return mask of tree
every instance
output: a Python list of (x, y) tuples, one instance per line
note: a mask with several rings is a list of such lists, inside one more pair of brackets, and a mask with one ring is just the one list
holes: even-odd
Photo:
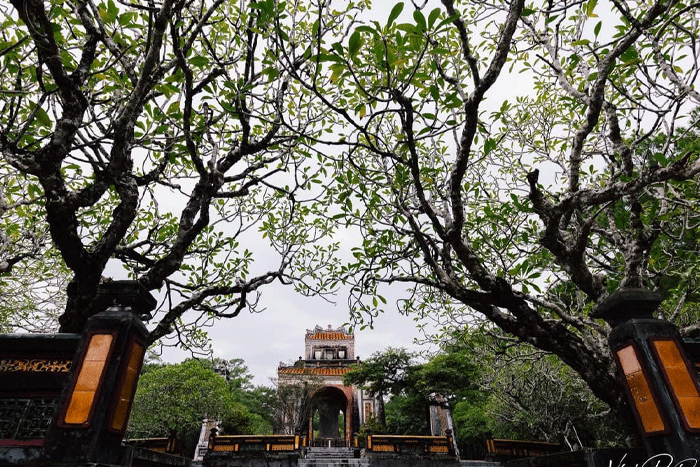
[(385, 351), (373, 353), (370, 358), (357, 365), (353, 366), (343, 377), (343, 383), (347, 386), (354, 385), (361, 386), (373, 396), (382, 395), (399, 394), (412, 383), (416, 356), (403, 348), (393, 348), (389, 347)]
[[(238, 358), (227, 360), (216, 358), (202, 362), (206, 368), (216, 372), (226, 380), (230, 392), (235, 402), (243, 406), (248, 412), (248, 429), (250, 433), (259, 434), (271, 434), (273, 430), (276, 399), (276, 391), (270, 387), (253, 385), (253, 377), (243, 359)], [(229, 431), (234, 431), (238, 429), (224, 424), (222, 428)]]
[(254, 425), (252, 428), (253, 433), (258, 434), (272, 434), (274, 430), (276, 405), (277, 401), (277, 394), (274, 388), (266, 386), (255, 386), (252, 390), (246, 393), (245, 397), (244, 404), (251, 414)]
[(65, 289), (69, 279), (69, 275), (59, 255), (50, 245), (50, 238), (47, 226), (40, 220), (42, 215), (36, 201), (36, 193), (28, 193), (24, 185), (23, 177), (5, 171), (5, 166), (0, 162), (0, 328), (7, 332), (19, 329), (38, 332), (46, 332), (55, 331), (58, 327), (57, 319), (65, 304)]
[(455, 336), (442, 350), (424, 363), (417, 363), (413, 355), (402, 349), (388, 349), (373, 356), (347, 373), (346, 383), (357, 384), (372, 392), (379, 389), (391, 397), (385, 405), (386, 417), (386, 431), (393, 434), (429, 434), (428, 407), (436, 402), (435, 394), (440, 394), (452, 413), (456, 440), (463, 458), (484, 458), (486, 437), (545, 441), (562, 444), (570, 449), (625, 445), (630, 435), (619, 422), (610, 417), (610, 408), (594, 396), (580, 377), (556, 357), (501, 335), (498, 329), (491, 326)]
[(449, 409), (453, 409), (457, 401), (472, 399), (476, 386), (476, 364), (464, 354), (451, 351), (438, 354), (425, 363), (417, 363), (415, 354), (410, 353), (403, 349), (388, 348), (384, 351), (375, 353), (368, 359), (353, 367), (344, 376), (344, 385), (356, 385), (373, 394), (390, 397), (385, 406), (386, 422), (386, 430), (393, 434), (430, 434), (428, 422), (429, 415), (428, 410), (431, 405), (444, 404)]
[[(328, 208), (312, 200), (322, 192), (321, 171), (311, 163), (316, 157), (309, 140), (321, 131), (322, 110), (313, 106), (292, 78), (292, 73), (307, 73), (309, 38), (343, 34), (350, 13), (363, 5), (352, 3), (332, 10), (326, 1), (275, 2), (242, 2), (169, 0), (145, 4), (112, 1), (47, 3), (37, 0), (15, 0), (0, 9), (2, 28), (0, 35), (0, 177), (0, 209), (8, 236), (0, 240), (0, 273), (24, 257), (40, 255), (48, 236), (71, 274), (65, 309), (59, 319), (62, 332), (78, 332), (96, 310), (93, 305), (97, 286), (109, 262), (125, 267), (127, 275), (149, 289), (161, 291), (158, 321), (150, 333), (152, 342), (176, 329), (179, 339), (187, 341), (187, 321), (199, 329), (214, 318), (235, 316), (246, 306), (254, 308), (260, 287), (275, 280), (295, 284), (306, 294), (316, 291), (315, 274), (291, 278), (289, 267), (292, 262), (326, 261), (334, 246), (311, 247), (327, 227), (319, 215)], [(284, 230), (284, 239), (277, 235), (266, 258), (276, 258), (276, 264), (256, 266), (245, 232)], [(189, 320), (181, 317), (192, 309)]]
[(5, 328), (5, 333), (19, 330), (31, 332), (41, 332), (46, 333), (58, 331), (58, 318), (64, 309), (66, 298), (65, 290), (70, 276), (63, 266), (61, 258), (56, 256), (54, 251), (49, 248), (38, 256), (21, 262), (14, 266), (12, 272), (0, 276), (0, 321), (4, 326), (0, 325), (0, 329)]
[(195, 447), (203, 420), (208, 418), (221, 421), (229, 434), (242, 434), (251, 433), (253, 426), (250, 414), (244, 406), (236, 401), (235, 395), (230, 391), (226, 380), (222, 376), (207, 368), (199, 361), (192, 359), (179, 364), (162, 365), (151, 368), (140, 377), (127, 432), (127, 437), (134, 438), (168, 436), (173, 432), (183, 441), (186, 450), (191, 451)]
[[(316, 40), (317, 65), (310, 77), (296, 76), (332, 109), (339, 125), (338, 140), (326, 141), (346, 149), (334, 159), (336, 183), (331, 198), (343, 209), (336, 217), (363, 235), (350, 260), (338, 272), (351, 287), (350, 302), (359, 323), (382, 308), (384, 284), (407, 284), (410, 290), (402, 311), (442, 321), (449, 328), (459, 328), (487, 320), (523, 342), (555, 355), (582, 377), (595, 394), (630, 424), (634, 423), (605, 340), (611, 328), (589, 315), (594, 306), (619, 287), (655, 288), (672, 277), (679, 287), (669, 294), (660, 314), (684, 324), (683, 315), (699, 308), (696, 296), (686, 293), (698, 260), (696, 251), (681, 255), (668, 248), (698, 225), (698, 177), (700, 162), (696, 145), (697, 116), (689, 112), (700, 100), (693, 86), (700, 65), (693, 45), (698, 40), (697, 5), (667, 0), (639, 3), (613, 0), (610, 4), (519, 0), (497, 3), (443, 1), (439, 8), (415, 4), (411, 22), (403, 20), (404, 3), (395, 4), (387, 20), (373, 20), (355, 28), (347, 41)], [(682, 333), (698, 333), (698, 324), (683, 327)]]
[(460, 452), (469, 453), (474, 458), (483, 458), (484, 440), (490, 433), (494, 438), (531, 439), (558, 443), (569, 449), (612, 447), (626, 447), (634, 437), (620, 421), (610, 416), (610, 408), (594, 396), (583, 380), (569, 367), (565, 366), (555, 355), (545, 353), (511, 338), (507, 338), (496, 328), (492, 326), (471, 331), (457, 338), (451, 349), (471, 361), (475, 368), (473, 384), (479, 389), (470, 396), (454, 403), (453, 416), (457, 440), (460, 444)]
[(312, 415), (314, 410), (313, 401), (314, 394), (322, 387), (322, 381), (318, 376), (312, 375), (306, 375), (302, 378), (296, 378), (287, 376), (274, 382), (277, 388), (276, 395), (276, 407), (274, 419), (274, 434), (295, 434), (299, 431), (305, 433), (307, 429), (307, 424)]

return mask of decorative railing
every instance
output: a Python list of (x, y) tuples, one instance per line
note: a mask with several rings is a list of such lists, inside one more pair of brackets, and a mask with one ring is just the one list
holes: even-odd
[(124, 442), (128, 445), (160, 452), (177, 455), (182, 455), (182, 444), (178, 438), (173, 435), (169, 437), (147, 438), (142, 438), (130, 439)]
[(287, 453), (299, 451), (304, 444), (304, 439), (297, 435), (267, 435), (263, 436), (245, 435), (218, 435), (216, 429), (213, 429), (209, 439), (209, 444), (208, 449), (210, 453), (259, 453), (263, 452), (274, 453)]
[(21, 334), (0, 334), (0, 446), (42, 446), (58, 406), (61, 393), (69, 381), (70, 371), (80, 339), (79, 335), (71, 334), (36, 335)]
[(389, 435), (380, 435), (368, 434), (365, 443), (365, 448), (367, 452), (378, 453), (396, 453), (435, 456), (456, 456), (452, 435), (449, 432), (447, 436), (411, 436)]
[(487, 439), (486, 443), (487, 451), (487, 458), (503, 460), (525, 458), (543, 456), (564, 451), (563, 445), (544, 442), (503, 439)]

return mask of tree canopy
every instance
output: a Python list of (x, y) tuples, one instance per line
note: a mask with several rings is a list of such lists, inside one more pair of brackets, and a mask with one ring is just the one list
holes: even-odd
[(466, 354), (455, 352), (443, 352), (433, 356), (428, 362), (418, 363), (417, 355), (402, 348), (388, 348), (384, 351), (374, 353), (370, 358), (353, 367), (343, 378), (345, 384), (357, 385), (372, 394), (388, 398), (385, 405), (385, 420), (377, 420), (385, 425), (384, 429), (391, 434), (410, 435), (430, 435), (428, 410), (431, 405), (440, 405), (452, 410), (457, 401), (474, 400), (477, 378), (477, 365)]
[[(46, 254), (49, 236), (71, 277), (60, 329), (77, 332), (92, 313), (95, 290), (110, 261), (124, 266), (128, 275), (162, 296), (151, 341), (175, 330), (182, 341), (198, 335), (185, 333), (188, 321), (197, 329), (214, 318), (236, 316), (245, 306), (255, 306), (258, 289), (274, 280), (295, 284), (303, 294), (333, 292), (338, 280), (351, 285), (351, 310), (359, 322), (383, 307), (383, 284), (407, 284), (402, 310), (439, 320), (449, 331), (487, 320), (519, 340), (561, 358), (619, 416), (631, 420), (605, 339), (610, 327), (589, 315), (594, 306), (619, 287), (648, 287), (666, 294), (659, 314), (681, 325), (683, 334), (700, 334), (698, 295), (698, 113), (700, 96), (694, 87), (699, 70), (697, 5), (678, 0), (629, 1), (623, 0), (466, 2), (454, 0), (393, 5), (387, 18), (354, 16), (368, 3), (315, 0), (241, 2), (165, 0), (160, 3), (12, 1), (2, 9), (0, 36), (0, 209), (5, 235), (0, 238), (0, 273), (11, 274), (20, 262)], [(361, 236), (350, 261), (339, 265), (334, 241), (315, 241), (341, 227)], [(254, 261), (246, 234), (258, 228), (274, 252), (275, 265)]]
[[(250, 382), (252, 377), (241, 360), (221, 361), (212, 362), (190, 359), (178, 364), (147, 364), (139, 381), (126, 437), (135, 438), (169, 436), (172, 432), (183, 441), (187, 450), (194, 450), (204, 418), (219, 421), (222, 432), (228, 434), (268, 434), (272, 432), (273, 409), (269, 400), (275, 401), (273, 388), (253, 387)], [(237, 371), (227, 373), (221, 370), (227, 367)]]
[(597, 397), (609, 404), (617, 415), (633, 422), (605, 340), (610, 327), (589, 315), (594, 306), (619, 287), (645, 287), (667, 293), (660, 314), (682, 325), (684, 334), (697, 333), (698, 298), (694, 291), (699, 257), (694, 234), (698, 225), (698, 187), (697, 114), (692, 112), (700, 97), (694, 86), (699, 71), (697, 5), (681, 1), (657, 0), (650, 2), (545, 1), (471, 2), (443, 0), (441, 6), (397, 3), (387, 19), (369, 21), (357, 27), (347, 41), (316, 40), (317, 66), (310, 76), (297, 74), (297, 78), (331, 109), (342, 130), (334, 142), (345, 149), (333, 160), (336, 184), (331, 197), (342, 211), (337, 218), (362, 235), (351, 260), (334, 272), (352, 287), (350, 303), (359, 322), (383, 308), (385, 284), (407, 284), (409, 293), (402, 300), (402, 311), (432, 318), (453, 329), (488, 320), (512, 336), (555, 355), (581, 375)]
[(403, 349), (390, 348), (372, 355), (345, 375), (344, 382), (358, 385), (369, 392), (382, 394), (388, 399), (385, 403), (386, 424), (372, 428), (390, 434), (411, 435), (430, 434), (428, 423), (428, 407), (434, 404), (445, 404), (452, 413), (455, 437), (462, 458), (484, 459), (487, 437), (544, 441), (561, 444), (568, 449), (627, 446), (632, 436), (619, 421), (610, 416), (610, 408), (594, 396), (583, 380), (555, 356), (502, 336), (502, 332), (491, 325), (490, 329), (475, 329), (458, 336), (431, 358), (421, 363), (415, 355)]
[(384, 351), (374, 353), (370, 358), (353, 367), (344, 376), (343, 380), (346, 385), (357, 385), (374, 395), (397, 395), (408, 392), (414, 393), (426, 403), (434, 402), (434, 395), (439, 394), (442, 400), (449, 402), (457, 398), (463, 398), (472, 389), (476, 368), (474, 362), (463, 354), (456, 352), (446, 352), (438, 354), (425, 363), (416, 362), (417, 355), (402, 348), (388, 348)]
[[(4, 230), (0, 240), (0, 274), (17, 273), (16, 264), (29, 258), (39, 259), (52, 244), (69, 272), (65, 309), (58, 320), (63, 332), (78, 332), (94, 310), (93, 301), (100, 278), (121, 265), (128, 276), (161, 293), (158, 320), (150, 333), (153, 341), (177, 329), (182, 340), (187, 340), (186, 323), (199, 327), (214, 317), (231, 317), (247, 306), (255, 308), (258, 288), (273, 281), (294, 282), (306, 293), (316, 290), (311, 279), (290, 276), (290, 263), (326, 257), (332, 248), (312, 245), (325, 229), (322, 215), (328, 206), (313, 202), (322, 190), (321, 171), (308, 161), (317, 160), (308, 140), (322, 130), (323, 109), (311, 104), (292, 77), (294, 73), (306, 73), (309, 56), (306, 49), (311, 37), (342, 36), (351, 13), (363, 3), (331, 8), (326, 1), (246, 2), (168, 0), (147, 4), (112, 1), (47, 2), (18, 0), (0, 8), (0, 183), (0, 214)], [(284, 229), (285, 237), (270, 245), (265, 264), (255, 263), (245, 233), (252, 230)]]

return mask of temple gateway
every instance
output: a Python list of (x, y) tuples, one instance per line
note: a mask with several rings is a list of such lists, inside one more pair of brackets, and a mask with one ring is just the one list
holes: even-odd
[(349, 333), (342, 327), (334, 329), (329, 324), (327, 329), (317, 326), (313, 329), (307, 329), (305, 337), (305, 358), (300, 357), (293, 365), (280, 364), (278, 368), (278, 406), (276, 434), (292, 434), (297, 432), (308, 437), (311, 446), (349, 446), (353, 436), (367, 420), (373, 417), (379, 420), (383, 418), (383, 408), (380, 394), (374, 397), (355, 386), (347, 386), (343, 384), (343, 375), (349, 371), (350, 366), (361, 361), (355, 356), (354, 335)]

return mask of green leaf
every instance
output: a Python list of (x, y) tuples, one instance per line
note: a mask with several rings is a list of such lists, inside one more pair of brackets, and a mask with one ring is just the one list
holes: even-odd
[(589, 0), (589, 1), (586, 7), (586, 15), (589, 17), (594, 17), (594, 10), (597, 4), (598, 0)]
[(206, 67), (209, 63), (209, 61), (208, 57), (204, 56), (195, 56), (190, 59), (190, 63), (194, 66), (199, 67), (197, 68), (202, 68)]
[(419, 10), (415, 10), (413, 14), (413, 17), (420, 29), (420, 30), (424, 31), (427, 30), (427, 25), (426, 20), (423, 14)]
[(622, 53), (620, 57), (620, 60), (625, 63), (630, 62), (638, 58), (638, 54), (635, 48), (631, 46)]
[(535, 13), (536, 11), (536, 10), (528, 8), (523, 8), (521, 15), (521, 17), (524, 17), (529, 16)]
[(441, 11), (439, 8), (435, 8), (430, 12), (428, 20), (428, 24), (432, 29), (432, 27), (439, 16)]
[(594, 28), (594, 32), (595, 36), (598, 36), (600, 32), (602, 25), (602, 21), (599, 21)]
[(350, 57), (354, 58), (358, 53), (360, 49), (364, 42), (362, 35), (356, 30), (351, 36), (349, 40), (348, 49), (348, 53)]
[(345, 68), (344, 64), (340, 63), (336, 63), (332, 65), (331, 64), (332, 75), (331, 73), (330, 81), (333, 83), (337, 83), (339, 77), (345, 72)]
[(52, 122), (46, 111), (42, 108), (40, 106), (37, 110), (36, 115), (36, 119), (38, 123), (45, 127), (49, 128), (52, 126)]
[(387, 26), (391, 26), (396, 19), (400, 14), (402, 11), (404, 7), (404, 3), (403, 2), (399, 2), (393, 7), (391, 11), (387, 22)]
[(584, 46), (590, 44), (590, 40), (586, 39), (581, 39), (583, 40), (579, 40), (572, 42), (573, 47), (574, 46)]
[(437, 86), (433, 85), (431, 85), (429, 89), (431, 96), (435, 102), (439, 102), (440, 100), (439, 90), (438, 90)]
[(358, 32), (366, 32), (374, 35), (378, 37), (379, 33), (375, 28), (365, 25), (361, 25), (356, 28), (357, 33)]
[(438, 29), (447, 24), (450, 24), (460, 17), (457, 13), (448, 17), (444, 19), (437, 25), (437, 29)]
[(412, 34), (417, 34), (420, 32), (416, 26), (412, 24), (407, 23), (403, 23), (396, 26), (396, 29), (401, 30), (407, 33)]
[(173, 101), (169, 106), (166, 112), (167, 114), (171, 116), (179, 113), (180, 112), (179, 101)]
[(30, 198), (35, 198), (42, 195), (42, 189), (37, 185), (33, 183), (30, 183), (27, 187), (27, 191)]
[(664, 155), (664, 154), (656, 152), (652, 155), (655, 160), (662, 166), (664, 166), (668, 165), (668, 161)]
[(101, 4), (98, 8), (101, 19), (106, 23), (112, 23), (116, 21), (118, 16), (119, 11), (116, 6), (112, 0), (109, 0), (107, 7)]
[(119, 16), (118, 21), (120, 25), (121, 26), (125, 26), (132, 25), (132, 24), (137, 17), (136, 13), (132, 12), (127, 12), (120, 15)]
[(497, 143), (495, 139), (491, 138), (487, 138), (484, 143), (484, 155), (488, 155), (491, 151), (497, 147)]

